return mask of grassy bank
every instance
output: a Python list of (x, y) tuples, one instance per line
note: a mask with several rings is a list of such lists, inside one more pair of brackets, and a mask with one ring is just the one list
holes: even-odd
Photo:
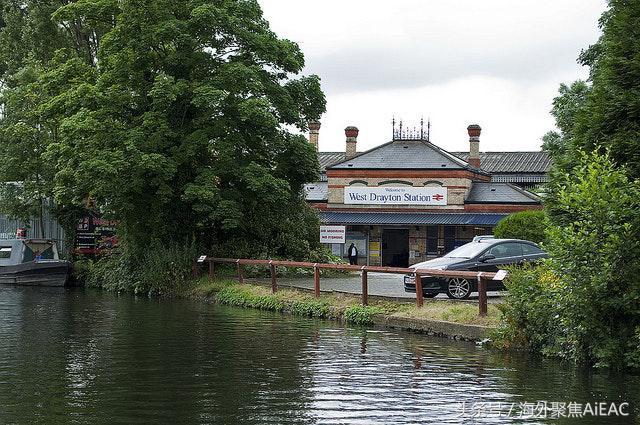
[(212, 280), (202, 278), (183, 295), (192, 297), (205, 298), (221, 304), (283, 312), (310, 317), (336, 319), (350, 323), (363, 325), (372, 324), (377, 315), (419, 320), (430, 320), (445, 321), (465, 325), (496, 326), (500, 320), (500, 313), (495, 305), (489, 305), (488, 316), (479, 319), (477, 304), (454, 303), (443, 300), (427, 300), (421, 309), (412, 304), (371, 299), (368, 307), (361, 306), (359, 297), (354, 295), (327, 293), (316, 299), (312, 294), (294, 289), (281, 289), (276, 294), (272, 294), (269, 287), (249, 284), (239, 284), (231, 280), (220, 279)]

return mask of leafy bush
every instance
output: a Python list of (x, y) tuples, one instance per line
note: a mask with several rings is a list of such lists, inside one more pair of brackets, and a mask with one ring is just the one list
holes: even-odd
[(548, 219), (544, 211), (535, 210), (537, 211), (524, 211), (511, 214), (500, 221), (494, 229), (494, 235), (499, 238), (508, 238), (528, 240), (539, 244), (545, 240), (545, 231), (549, 224)]
[(552, 259), (550, 263), (553, 270), (561, 278), (563, 289), (557, 298), (562, 312), (560, 319), (566, 334), (566, 347), (562, 352), (571, 358), (601, 365), (628, 366), (639, 366), (638, 335), (640, 328), (640, 193), (640, 181), (629, 181), (624, 169), (617, 169), (608, 156), (583, 153), (573, 175), (564, 174), (556, 191), (549, 201), (554, 207), (553, 226), (549, 229), (547, 247)]
[(554, 340), (560, 331), (557, 327), (557, 319), (559, 315), (559, 307), (556, 301), (556, 292), (560, 285), (560, 281), (551, 270), (547, 263), (536, 266), (516, 267), (509, 268), (509, 276), (505, 283), (508, 291), (503, 304), (498, 305), (503, 317), (503, 322), (494, 338), (494, 344), (507, 348), (529, 348), (540, 351), (544, 351), (554, 344)]
[(368, 325), (373, 324), (373, 318), (376, 314), (380, 314), (382, 311), (379, 307), (365, 306), (350, 306), (345, 309), (344, 313), (344, 317), (346, 322), (360, 325)]
[(640, 182), (628, 180), (624, 169), (617, 169), (607, 155), (581, 153), (580, 164), (570, 173), (558, 173), (547, 203), (552, 208), (546, 246), (551, 257), (543, 267), (531, 270), (513, 271), (508, 284), (510, 291), (503, 308), (505, 320), (502, 337), (514, 343), (522, 342), (539, 351), (598, 366), (625, 367), (640, 367), (640, 208)]
[(155, 244), (144, 250), (134, 250), (123, 244), (109, 254), (94, 260), (82, 260), (76, 263), (77, 277), (83, 280), (87, 286), (103, 288), (109, 290), (131, 292), (139, 294), (158, 295), (169, 295), (187, 285), (191, 277), (191, 270), (193, 259), (199, 254), (197, 249), (194, 245), (176, 246), (163, 246), (159, 244)]

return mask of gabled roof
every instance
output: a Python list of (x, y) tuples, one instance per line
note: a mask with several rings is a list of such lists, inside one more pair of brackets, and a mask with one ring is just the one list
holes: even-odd
[(540, 204), (540, 198), (534, 194), (509, 183), (481, 182), (473, 182), (471, 189), (464, 203), (483, 204)]
[(419, 140), (397, 140), (389, 142), (357, 155), (350, 159), (335, 164), (326, 168), (333, 169), (419, 169), (458, 170), (467, 169), (477, 172), (486, 173), (471, 166), (465, 161), (427, 141)]
[(341, 162), (345, 160), (345, 155), (346, 155), (344, 151), (340, 152), (318, 152), (318, 159), (320, 164), (321, 172), (325, 172), (326, 168), (335, 164)]
[[(486, 171), (492, 173), (546, 173), (550, 170), (552, 163), (547, 151), (520, 151), (518, 152), (481, 152), (480, 155), (481, 168)], [(451, 153), (466, 161), (470, 152), (453, 152)]]

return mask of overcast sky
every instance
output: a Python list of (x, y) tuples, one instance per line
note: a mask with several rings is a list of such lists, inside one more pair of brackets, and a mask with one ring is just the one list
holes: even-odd
[(344, 126), (353, 125), (359, 127), (358, 151), (365, 150), (391, 140), (391, 118), (403, 119), (406, 125), (417, 124), (421, 116), (432, 119), (431, 141), (448, 150), (468, 150), (467, 124), (478, 123), (482, 128), (480, 151), (539, 149), (542, 135), (555, 126), (549, 110), (560, 83), (586, 77), (588, 70), (575, 63), (580, 51), (598, 39), (597, 21), (605, 6), (604, 0), (322, 0), (259, 0), (272, 29), (280, 36), (298, 42), (306, 57), (306, 73), (319, 74), (327, 100), (327, 111), (321, 118), (320, 151), (344, 151)]

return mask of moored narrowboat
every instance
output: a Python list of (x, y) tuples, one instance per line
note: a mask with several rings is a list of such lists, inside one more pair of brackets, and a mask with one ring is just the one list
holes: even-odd
[(60, 259), (56, 244), (53, 240), (45, 239), (9, 239), (0, 241), (0, 283), (27, 285), (58, 286), (63, 286), (68, 282), (70, 273), (70, 262)]

